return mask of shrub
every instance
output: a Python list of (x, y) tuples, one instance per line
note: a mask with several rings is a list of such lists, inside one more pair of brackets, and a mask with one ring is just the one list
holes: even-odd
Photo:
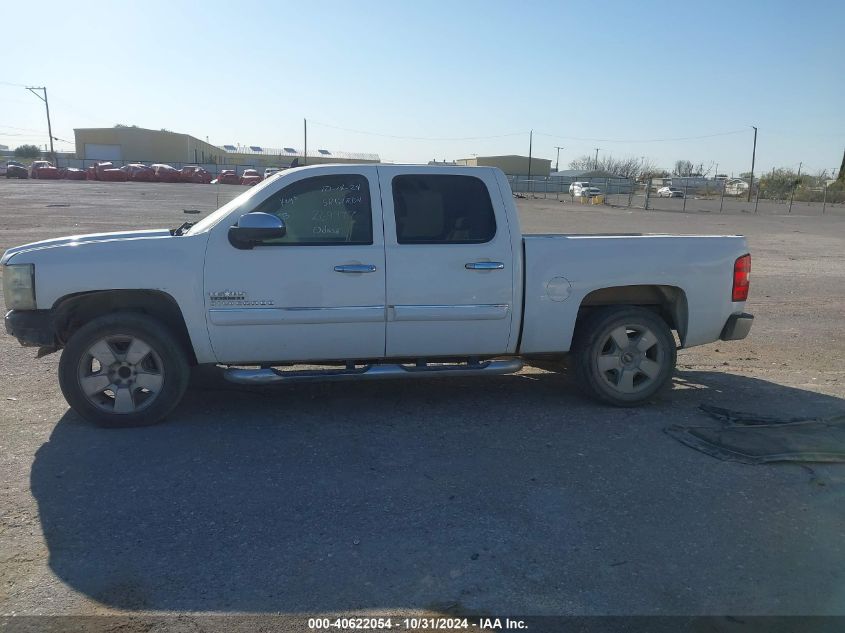
[(41, 151), (38, 146), (30, 144), (26, 144), (18, 147), (14, 150), (15, 156), (25, 158), (36, 158), (41, 155)]

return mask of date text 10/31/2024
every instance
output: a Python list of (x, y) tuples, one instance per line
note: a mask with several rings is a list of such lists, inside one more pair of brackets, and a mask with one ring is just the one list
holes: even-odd
[(415, 617), (407, 618), (375, 617), (309, 618), (307, 627), (312, 630), (425, 630), (523, 630), (528, 628), (524, 620), (505, 618), (480, 618), (471, 620), (467, 618), (455, 618)]

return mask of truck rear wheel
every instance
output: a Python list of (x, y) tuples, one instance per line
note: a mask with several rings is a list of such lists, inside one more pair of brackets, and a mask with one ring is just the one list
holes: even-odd
[(101, 426), (113, 428), (150, 425), (158, 422), (174, 409), (181, 399), (188, 384), (189, 368), (185, 352), (180, 344), (162, 323), (146, 315), (129, 312), (119, 312), (94, 319), (73, 333), (64, 349), (59, 364), (59, 380), (62, 391), (69, 405), (84, 418)]
[(660, 316), (644, 308), (633, 306), (615, 306), (599, 309), (578, 326), (573, 344), (573, 364), (578, 382), (589, 395), (615, 406), (629, 407), (643, 404), (656, 395), (670, 383), (676, 361), (676, 344), (670, 328)]

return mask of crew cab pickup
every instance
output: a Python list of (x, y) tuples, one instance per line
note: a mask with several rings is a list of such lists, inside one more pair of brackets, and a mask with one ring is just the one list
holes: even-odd
[(743, 312), (749, 285), (750, 257), (742, 236), (594, 235), (523, 235), (507, 177), (495, 168), (379, 165), (312, 165), (276, 174), (194, 224), (171, 229), (80, 235), (47, 240), (9, 249), (2, 259), (7, 332), (43, 354), (62, 349), (58, 380), (68, 402), (82, 417), (107, 426), (145, 425), (160, 420), (176, 406), (186, 389), (191, 365), (219, 365), (227, 380), (248, 385), (314, 380), (341, 380), (501, 374), (519, 371), (525, 362), (549, 365), (570, 356), (575, 375), (588, 394), (616, 406), (646, 403), (671, 381), (678, 342), (686, 347), (746, 337), (753, 317)]

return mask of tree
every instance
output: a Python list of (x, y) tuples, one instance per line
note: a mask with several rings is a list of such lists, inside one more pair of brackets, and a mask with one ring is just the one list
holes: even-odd
[(18, 147), (14, 150), (15, 156), (25, 158), (36, 158), (41, 155), (41, 151), (38, 146), (30, 144), (26, 144)]
[(670, 172), (664, 169), (655, 168), (643, 172), (640, 176), (639, 180), (644, 181), (656, 178), (667, 178), (671, 175)]
[(760, 197), (777, 200), (785, 200), (790, 197), (792, 190), (798, 188), (806, 178), (808, 181), (811, 177), (806, 175), (798, 176), (797, 172), (790, 168), (778, 168), (764, 174), (759, 180), (758, 184), (760, 192)]
[(629, 157), (618, 159), (610, 155), (603, 156), (596, 161), (594, 156), (584, 155), (573, 160), (568, 164), (571, 169), (583, 170), (587, 172), (597, 172), (630, 179), (639, 179), (644, 172), (656, 171), (654, 164), (645, 158)]
[(837, 178), (839, 182), (845, 183), (845, 152), (843, 152), (843, 157), (841, 165), (839, 170), (839, 174)]
[(701, 162), (695, 164), (688, 160), (677, 160), (674, 166), (673, 175), (683, 177), (706, 177), (714, 168), (714, 164), (711, 160), (710, 166), (705, 167), (705, 163)]

